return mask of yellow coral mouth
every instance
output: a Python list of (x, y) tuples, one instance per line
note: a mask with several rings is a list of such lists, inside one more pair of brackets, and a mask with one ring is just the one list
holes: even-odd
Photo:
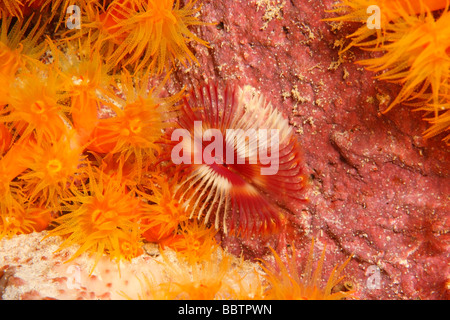
[(39, 100), (35, 102), (31, 105), (31, 108), (32, 112), (37, 113), (35, 114), (40, 114), (44, 113), (46, 109), (45, 106), (45, 102), (41, 100)]
[(142, 128), (140, 124), (140, 121), (136, 119), (135, 119), (133, 120), (132, 120), (130, 124), (130, 128), (131, 132), (134, 132), (132, 133), (137, 134), (141, 132)]
[(46, 167), (49, 172), (54, 174), (60, 172), (63, 166), (62, 165), (61, 161), (60, 161), (57, 159), (53, 159), (48, 162)]

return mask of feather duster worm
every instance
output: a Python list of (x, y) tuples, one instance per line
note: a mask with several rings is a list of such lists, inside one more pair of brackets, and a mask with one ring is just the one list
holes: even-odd
[[(273, 200), (283, 202), (290, 200), (303, 200), (301, 193), (306, 184), (302, 172), (302, 161), (297, 140), (287, 120), (261, 96), (256, 96), (245, 101), (245, 91), (226, 88), (220, 96), (217, 86), (206, 86), (197, 91), (192, 91), (189, 99), (186, 98), (179, 121), (180, 129), (172, 133), (171, 141), (182, 141), (173, 147), (171, 155), (173, 162), (180, 165), (186, 176), (180, 183), (176, 195), (191, 213), (190, 219), (195, 216), (207, 223), (211, 217), (215, 217), (214, 224), (217, 230), (221, 221), (223, 230), (247, 236), (259, 233), (271, 233), (281, 226), (280, 212)], [(205, 141), (213, 141), (210, 145)]]
[(263, 262), (261, 266), (265, 273), (264, 277), (268, 286), (264, 294), (265, 299), (282, 300), (339, 300), (353, 296), (355, 292), (351, 290), (349, 291), (343, 291), (333, 292), (333, 288), (344, 279), (340, 275), (352, 257), (349, 257), (341, 266), (337, 266), (333, 268), (324, 288), (320, 287), (323, 263), (325, 258), (326, 247), (325, 246), (315, 268), (313, 267), (314, 253), (314, 240), (312, 242), (306, 264), (300, 273), (298, 269), (296, 251), (293, 247), (292, 255), (285, 264), (278, 254), (271, 248), (277, 266), (270, 266), (268, 262)]
[(74, 190), (74, 196), (63, 199), (68, 212), (55, 220), (57, 227), (49, 232), (48, 236), (61, 236), (66, 238), (58, 250), (74, 245), (81, 245), (69, 260), (69, 262), (84, 252), (94, 252), (96, 257), (92, 272), (104, 252), (109, 254), (110, 258), (117, 261), (128, 260), (142, 253), (138, 221), (141, 215), (141, 200), (131, 194), (123, 184), (120, 171), (117, 176), (111, 177), (107, 176), (92, 167), (89, 173), (89, 181), (87, 185), (83, 185), (82, 190)]
[(114, 66), (119, 65), (123, 67), (132, 66), (135, 73), (144, 70), (151, 73), (161, 74), (166, 68), (170, 68), (176, 61), (180, 61), (183, 65), (198, 61), (186, 44), (191, 41), (207, 46), (206, 42), (202, 40), (187, 28), (196, 25), (205, 25), (207, 24), (198, 20), (195, 15), (199, 12), (200, 8), (194, 8), (196, 1), (188, 1), (182, 8), (179, 0), (148, 0), (144, 1), (128, 0), (115, 0), (108, 7), (106, 11), (102, 13), (96, 12), (89, 14), (90, 19), (79, 32), (69, 38), (85, 36), (86, 31), (93, 35), (92, 39), (105, 55), (108, 65)]

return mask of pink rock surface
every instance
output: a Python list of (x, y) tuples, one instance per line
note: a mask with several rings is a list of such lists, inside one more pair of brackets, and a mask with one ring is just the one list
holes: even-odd
[[(268, 245), (276, 246), (284, 243), (279, 239), (294, 243), (304, 257), (313, 236), (321, 245), (328, 244), (325, 272), (351, 254), (355, 257), (346, 269), (350, 280), (357, 286), (362, 299), (445, 299), (449, 297), (449, 219), (450, 171), (449, 150), (438, 137), (425, 141), (421, 136), (427, 125), (421, 118), (421, 114), (401, 106), (384, 115), (380, 114), (399, 90), (398, 86), (373, 80), (374, 74), (349, 61), (339, 61), (337, 44), (356, 27), (344, 24), (340, 27), (320, 20), (333, 14), (324, 12), (332, 7), (333, 0), (312, 1), (304, 0), (277, 1), (267, 0), (238, 1), (234, 0), (204, 0), (201, 19), (219, 23), (215, 26), (199, 27), (197, 33), (211, 44), (211, 49), (197, 46), (193, 48), (201, 67), (195, 66), (188, 70), (174, 73), (179, 87), (188, 84), (196, 85), (203, 81), (230, 82), (253, 86), (285, 114), (296, 129), (304, 151), (305, 171), (310, 177), (310, 185), (306, 194), (311, 201), (307, 204), (300, 204), (290, 213), (295, 231), (272, 239), (254, 239), (243, 241), (222, 235), (221, 242), (236, 253), (244, 252), (248, 258), (266, 256)], [(354, 49), (351, 55), (359, 60), (370, 55), (366, 52)], [(377, 269), (380, 276), (379, 285), (369, 285), (376, 277)]]

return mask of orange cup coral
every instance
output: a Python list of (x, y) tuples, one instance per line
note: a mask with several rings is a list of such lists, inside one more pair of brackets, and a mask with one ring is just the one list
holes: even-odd
[(87, 185), (82, 187), (82, 191), (74, 190), (74, 196), (63, 199), (69, 212), (55, 220), (57, 227), (49, 232), (48, 236), (62, 236), (66, 238), (59, 249), (74, 245), (81, 245), (76, 253), (71, 257), (70, 261), (84, 252), (95, 252), (96, 260), (92, 270), (94, 270), (96, 264), (104, 253), (108, 253), (113, 261), (128, 260), (142, 253), (139, 226), (138, 222), (141, 216), (143, 202), (138, 198), (133, 196), (123, 184), (120, 173), (114, 177), (107, 176), (92, 167), (89, 172), (89, 181)]
[(197, 19), (195, 15), (200, 9), (194, 7), (196, 1), (189, 0), (182, 8), (179, 0), (148, 0), (144, 1), (130, 0), (113, 0), (104, 12), (95, 11), (88, 12), (88, 19), (81, 30), (69, 38), (85, 37), (87, 31), (91, 35), (91, 39), (95, 42), (100, 51), (106, 55), (106, 61), (108, 65), (114, 67), (118, 65), (123, 67), (132, 66), (134, 72), (145, 71), (155, 74), (160, 74), (166, 69), (170, 69), (177, 60), (186, 65), (191, 62), (197, 62), (197, 60), (186, 44), (192, 40), (206, 46), (208, 45), (187, 28), (191, 26), (207, 24)]
[(344, 279), (340, 275), (352, 257), (349, 257), (341, 266), (337, 266), (333, 268), (324, 288), (319, 287), (322, 275), (322, 269), (325, 257), (326, 248), (325, 246), (315, 268), (313, 267), (314, 253), (314, 239), (311, 244), (309, 255), (301, 273), (298, 269), (296, 251), (293, 246), (292, 255), (285, 264), (281, 258), (272, 248), (272, 252), (277, 266), (271, 266), (266, 262), (262, 262), (262, 267), (265, 272), (264, 278), (268, 286), (264, 294), (266, 299), (287, 300), (339, 300), (345, 298), (350, 298), (355, 294), (354, 290), (350, 290), (333, 292), (333, 288)]
[[(326, 19), (328, 21), (352, 21), (364, 23), (357, 31), (347, 37), (351, 39), (350, 44), (341, 51), (341, 55), (353, 46), (357, 46), (370, 51), (380, 52), (380, 56), (356, 62), (377, 73), (376, 79), (383, 80), (400, 84), (402, 88), (397, 96), (383, 112), (385, 113), (401, 103), (414, 107), (418, 110), (426, 111), (425, 118), (432, 126), (423, 133), (427, 139), (450, 129), (450, 123), (447, 116), (448, 106), (446, 98), (449, 94), (450, 64), (450, 30), (448, 22), (450, 18), (449, 7), (450, 3), (446, 0), (426, 1), (428, 0), (410, 1), (397, 0), (393, 1), (379, 1), (374, 3), (368, 0), (343, 0), (336, 5), (334, 12), (339, 13), (338, 17)], [(369, 18), (368, 9), (372, 4), (379, 7), (379, 26), (369, 28), (367, 24)], [(443, 140), (449, 144), (450, 136), (446, 135)]]
[(170, 183), (168, 178), (161, 176), (156, 173), (143, 184), (144, 189), (145, 188), (147, 193), (141, 195), (150, 203), (146, 208), (143, 218), (140, 224), (143, 231), (143, 237), (150, 242), (163, 243), (169, 238), (174, 237), (178, 230), (179, 225), (188, 218), (187, 213), (174, 197), (174, 186)]

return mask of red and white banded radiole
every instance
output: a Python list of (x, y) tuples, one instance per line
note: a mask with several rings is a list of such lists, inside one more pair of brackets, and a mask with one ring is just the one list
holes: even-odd
[[(224, 232), (244, 236), (272, 233), (281, 227), (281, 212), (278, 204), (284, 205), (293, 200), (304, 201), (303, 191), (305, 184), (300, 147), (294, 132), (287, 119), (261, 95), (252, 93), (249, 87), (235, 88), (228, 86), (221, 91), (216, 84), (203, 86), (196, 90), (192, 90), (184, 102), (178, 122), (180, 128), (185, 134), (172, 135), (172, 139), (179, 142), (172, 150), (172, 160), (178, 155), (187, 161), (177, 161), (183, 173), (176, 195), (191, 213), (190, 218), (195, 217), (207, 223), (213, 218), (216, 229), (222, 228)], [(243, 133), (243, 138), (245, 143), (239, 143), (236, 132)]]

